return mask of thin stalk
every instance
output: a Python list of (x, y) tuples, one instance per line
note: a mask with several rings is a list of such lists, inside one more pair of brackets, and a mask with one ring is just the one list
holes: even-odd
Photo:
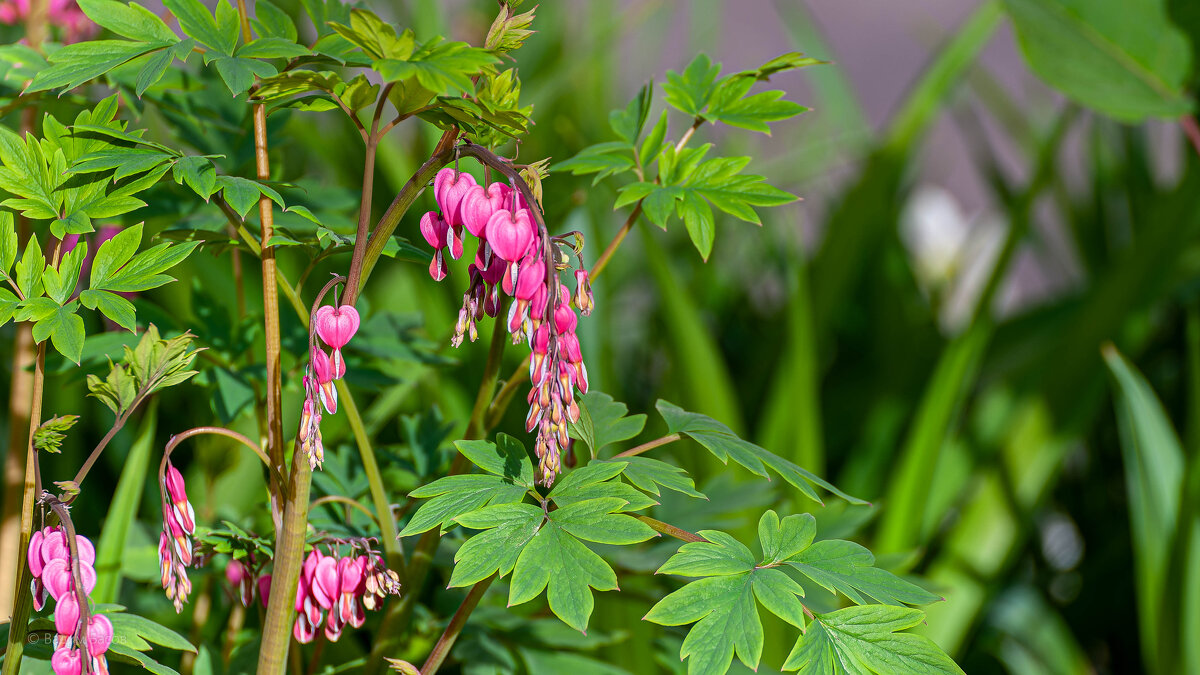
[[(407, 626), (417, 598), (426, 580), (440, 537), (439, 530), (435, 529), (423, 534), (414, 548), (409, 564), (405, 571), (406, 591), (399, 604), (390, 606), (380, 629), (380, 635), (400, 635), (402, 627)], [(480, 439), (486, 435), (485, 419), (491, 394), (495, 387), (507, 335), (504, 321), (499, 318), (504, 314), (500, 311), (496, 320), (488, 357), (472, 414), (464, 437), (468, 440)], [(378, 640), (373, 648), (370, 663), (380, 662), (390, 646), (388, 640)], [(464, 456), (460, 453), (455, 455), (448, 475), (460, 474), (465, 468)]]
[(636, 222), (642, 211), (642, 202), (639, 201), (625, 222), (611, 241), (595, 262), (589, 274), (590, 279), (594, 280), (604, 270), (612, 256), (628, 234)]
[(466, 624), (469, 617), (496, 578), (494, 575), (475, 584), (470, 590), (431, 652), (426, 661), (421, 668), (420, 675), (433, 675), (441, 666)]
[(701, 536), (661, 521), (643, 515), (635, 514), (630, 514), (646, 524), (656, 531), (686, 542), (692, 543), (699, 542), (707, 542), (708, 540)]
[(677, 433), (673, 433), (642, 444), (630, 449), (617, 454), (612, 459), (636, 456), (655, 448), (677, 441), (681, 439), (681, 434)]
[(385, 550), (389, 569), (394, 569), (403, 578), (405, 570), (405, 557), (398, 538), (395, 520), (375, 455), (361, 415), (344, 380), (339, 379), (335, 383), (338, 393), (338, 398), (359, 449), (381, 533), (382, 544)]
[(25, 562), (28, 555), (28, 548), (33, 529), (34, 503), (37, 492), (38, 472), (37, 457), (33, 442), (33, 434), (41, 422), (42, 400), (44, 388), (46, 342), (38, 345), (34, 372), (23, 491), (20, 540), (17, 559), (19, 569), (13, 594), (14, 598), (7, 649), (2, 671), (3, 675), (16, 675), (19, 671), (25, 643), (31, 606), (30, 582), (31, 578), (28, 566)]
[(310, 505), (310, 512), (320, 506), (327, 504), (343, 504), (354, 508), (363, 513), (374, 522), (379, 523), (374, 514), (365, 506), (356, 500), (340, 495), (327, 495), (314, 500)]
[(369, 235), (370, 218), (378, 140), (375, 136), (374, 131), (366, 140), (366, 153), (364, 165), (362, 190), (355, 243), (343, 303), (351, 306), (355, 304), (361, 288), (360, 282), (363, 270), (363, 263)]

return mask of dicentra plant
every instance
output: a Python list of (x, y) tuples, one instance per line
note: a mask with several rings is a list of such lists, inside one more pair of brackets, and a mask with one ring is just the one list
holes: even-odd
[[(862, 504), (805, 469), (739, 437), (718, 420), (658, 400), (666, 435), (640, 440), (648, 418), (590, 387), (580, 321), (611, 321), (592, 287), (638, 222), (684, 227), (704, 260), (712, 251), (719, 213), (759, 225), (758, 210), (797, 199), (746, 170), (753, 158), (724, 156), (702, 137), (715, 125), (762, 133), (806, 110), (774, 90), (751, 92), (776, 73), (819, 63), (794, 52), (752, 69), (727, 73), (703, 55), (610, 115), (612, 136), (557, 164), (519, 159), (520, 138), (534, 132), (531, 108), (522, 106), (515, 52), (531, 35), (534, 12), (503, 1), (480, 47), (398, 28), (368, 9), (332, 0), (305, 0), (293, 15), (266, 1), (208, 6), (197, 0), (167, 0), (165, 15), (116, 0), (79, 0), (99, 39), (63, 45), (35, 40), (0, 48), (20, 130), (0, 129), (0, 278), (0, 319), (30, 332), (36, 351), (13, 618), (8, 633), (3, 673), (16, 673), (25, 658), (49, 659), (56, 673), (105, 672), (115, 660), (167, 673), (148, 643), (194, 652), (188, 639), (115, 603), (121, 565), (100, 569), (97, 550), (72, 522), (71, 504), (100, 487), (85, 479), (116, 434), (158, 391), (201, 377), (221, 394), (220, 424), (180, 429), (170, 414), (157, 422), (171, 434), (159, 462), (161, 586), (177, 612), (191, 612), (196, 570), (220, 566), (233, 592), (229, 636), (251, 626), (261, 637), (186, 667), (271, 673), (322, 667), (322, 649), (351, 635), (358, 648), (327, 659), (334, 666), (432, 674), (447, 660), (488, 590), (507, 595), (509, 618), (486, 620), (567, 650), (569, 639), (547, 639), (546, 619), (522, 608), (541, 597), (562, 623), (586, 634), (596, 591), (617, 591), (619, 577), (651, 571), (677, 578), (670, 592), (639, 595), (645, 622), (629, 629), (686, 633), (679, 652), (690, 673), (725, 673), (734, 659), (757, 669), (765, 644), (759, 606), (793, 627), (794, 647), (779, 668), (807, 673), (958, 673), (958, 667), (928, 639), (910, 632), (938, 596), (875, 565), (871, 552), (854, 542), (820, 536), (812, 513), (762, 513), (754, 543), (713, 528), (692, 532), (672, 524), (671, 498), (706, 500), (684, 470), (652, 455), (681, 441), (765, 479), (778, 477), (818, 507), (824, 494)], [(359, 403), (391, 366), (378, 344), (398, 328), (371, 318), (387, 308), (362, 302), (364, 288), (383, 264), (427, 263), (430, 277), (463, 296), (449, 343), (467, 351), (482, 333), (488, 346), (477, 395), (448, 462), (438, 450), (448, 433), (441, 420), (414, 430), (408, 458), (383, 453)], [(42, 414), (48, 351), (78, 365), (103, 358), (112, 343), (87, 339), (105, 322), (140, 336), (86, 385), (115, 417), (75, 477), (41, 476), (39, 458), (59, 447), (78, 417)], [(328, 203), (280, 177), (304, 175), (273, 147), (289, 115), (325, 115), (349, 121), (361, 143), (362, 179), (356, 204)], [(262, 460), (263, 524), (204, 521), (191, 505), (180, 465), (193, 437), (220, 436)], [(160, 335), (129, 297), (173, 281), (167, 272), (189, 257), (231, 258), (232, 291), (218, 303), (237, 325), (217, 341), (211, 325)], [(628, 212), (601, 253), (541, 206), (559, 170), (617, 183), (616, 209)], [(379, 145), (402, 125), (437, 129), (434, 147), (379, 218), (372, 212)], [(466, 592), (435, 641), (414, 640), (416, 624), (443, 623), (428, 586), (433, 573)], [(507, 672), (483, 633), (459, 657), (465, 672)], [(368, 505), (344, 481), (345, 458), (326, 454), (326, 445), (346, 441), (357, 447)], [(421, 485), (397, 486), (386, 473), (396, 461), (409, 462)], [(497, 432), (517, 395), (527, 402), (524, 426)], [(501, 373), (509, 342), (522, 350), (517, 371)], [(249, 436), (230, 427), (242, 413), (258, 422)], [(313, 507), (336, 507), (341, 519), (314, 518)], [(661, 89), (667, 108), (651, 121), (653, 97)], [(339, 475), (315, 481), (333, 459)], [(262, 278), (261, 304), (247, 298)], [(208, 636), (200, 616), (192, 640)], [(143, 229), (142, 213), (164, 227)], [(664, 537), (683, 543), (648, 546)]]

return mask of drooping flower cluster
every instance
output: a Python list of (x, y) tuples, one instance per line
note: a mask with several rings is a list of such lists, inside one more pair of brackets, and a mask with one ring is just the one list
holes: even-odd
[[(70, 548), (65, 531), (60, 527), (48, 527), (33, 533), (28, 550), (28, 562), (33, 579), (31, 587), (34, 607), (39, 610), (44, 606), (47, 593), (55, 600), (54, 621), (57, 635), (51, 663), (56, 675), (79, 675), (83, 669), (83, 659), (88, 657), (91, 672), (103, 675), (108, 672), (105, 654), (113, 638), (113, 626), (107, 617), (97, 614), (90, 616), (83, 627), (81, 618), (88, 613), (85, 607), (81, 607), (73, 573)], [(85, 536), (76, 536), (77, 568), (85, 596), (90, 594), (96, 585), (95, 548)]]
[(316, 335), (333, 351), (328, 355), (318, 344), (310, 344), (310, 360), (302, 383), (306, 394), (303, 406), (298, 437), (301, 449), (309, 459), (311, 468), (315, 470), (323, 464), (323, 445), (320, 429), (321, 407), (329, 414), (335, 414), (337, 410), (337, 397), (334, 381), (343, 377), (347, 369), (341, 350), (357, 332), (361, 320), (356, 309), (349, 305), (331, 306), (327, 305), (320, 308), (311, 316)]
[(194, 510), (187, 497), (184, 480), (180, 472), (167, 460), (165, 471), (160, 479), (163, 502), (163, 524), (158, 551), (160, 560), (161, 582), (168, 598), (172, 600), (177, 612), (181, 612), (183, 605), (192, 589), (186, 570), (193, 560), (193, 543), (191, 537), (195, 530), (195, 517)]
[(365, 620), (364, 608), (373, 610), (381, 607), (386, 594), (399, 594), (399, 580), (395, 572), (386, 568), (378, 553), (368, 550), (365, 554), (342, 557), (323, 554), (318, 548), (313, 548), (304, 562), (296, 596), (295, 607), (297, 615), (293, 631), (294, 638), (301, 643), (311, 642), (316, 636), (318, 628), (324, 623), (325, 637), (336, 642), (347, 624), (357, 628), (362, 626)]
[[(527, 432), (537, 430), (536, 450), (542, 482), (550, 486), (561, 468), (561, 455), (571, 447), (566, 422), (578, 420), (579, 411), (574, 392), (587, 393), (588, 379), (575, 329), (578, 321), (571, 301), (586, 317), (594, 306), (587, 273), (582, 267), (575, 272), (576, 289), (573, 297), (558, 279), (558, 272), (569, 267), (566, 251), (573, 251), (578, 258), (580, 244), (568, 249), (565, 238), (553, 238), (538, 227), (535, 212), (519, 191), (498, 181), (483, 187), (470, 175), (448, 167), (438, 172), (434, 182), (434, 196), (440, 210), (427, 212), (421, 219), (421, 232), (435, 252), (429, 271), (434, 280), (443, 280), (449, 271), (445, 254), (456, 260), (463, 254), (463, 229), (480, 239), (474, 260), (468, 267), (470, 278), (451, 343), (458, 347), (465, 336), (474, 341), (478, 336), (476, 322), (486, 316), (497, 317), (501, 307), (501, 291), (512, 298), (506, 325), (515, 342), (525, 341), (531, 347), (530, 374), (533, 385), (528, 397), (530, 407), (526, 422)], [(554, 322), (546, 321), (548, 307), (553, 309)]]
[[(87, 39), (96, 32), (97, 27), (81, 10), (75, 0), (49, 0), (47, 10), (47, 19), (50, 25), (62, 28), (62, 42), (66, 45)], [(25, 23), (31, 8), (31, 0), (7, 0), (0, 4), (0, 24), (13, 25)]]

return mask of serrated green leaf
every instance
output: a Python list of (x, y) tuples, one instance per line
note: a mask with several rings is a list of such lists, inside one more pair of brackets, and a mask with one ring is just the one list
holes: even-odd
[(141, 55), (163, 47), (163, 43), (147, 43), (122, 40), (93, 40), (65, 46), (54, 52), (49, 59), (52, 65), (36, 74), (26, 91), (33, 92), (62, 88), (71, 89), (98, 77), (119, 66)]
[(1004, 0), (1023, 54), (1033, 71), (1048, 84), (1058, 89), (1072, 99), (1124, 122), (1137, 123), (1148, 117), (1176, 117), (1193, 110), (1193, 103), (1185, 92), (1185, 83), (1190, 67), (1191, 54), (1186, 34), (1172, 23), (1162, 1), (1129, 3), (1118, 0)]
[(690, 116), (696, 117), (705, 109), (714, 90), (714, 83), (721, 70), (720, 64), (713, 64), (706, 55), (700, 53), (681, 74), (671, 70), (667, 72), (667, 82), (663, 84), (666, 103)]
[(296, 26), (289, 15), (267, 0), (256, 0), (254, 7), (256, 16), (252, 21), (256, 34), (265, 37), (281, 38), (295, 42), (298, 37)]
[(635, 456), (603, 461), (619, 461), (626, 464), (623, 474), (628, 481), (639, 489), (657, 496), (661, 495), (659, 487), (663, 487), (689, 496), (708, 499), (695, 489), (694, 483), (685, 470), (662, 461), (640, 456)]
[(92, 309), (97, 309), (106, 317), (118, 325), (132, 332), (136, 332), (136, 317), (134, 305), (125, 298), (108, 291), (89, 289), (83, 291), (80, 295), (80, 300), (83, 305)]
[(23, 297), (28, 300), (42, 295), (44, 288), (42, 280), (43, 272), (46, 266), (45, 259), (36, 235), (32, 234), (28, 242), (22, 258), (17, 263), (15, 269), (15, 277), (17, 285)]
[(0, 278), (9, 278), (12, 267), (15, 261), (19, 244), (15, 228), (15, 221), (11, 212), (5, 211), (0, 211)]
[(200, 196), (207, 201), (215, 190), (217, 182), (217, 175), (211, 160), (207, 158), (191, 156), (182, 158), (173, 164), (172, 171), (174, 180), (178, 183), (185, 184)]
[(640, 136), (651, 107), (653, 90), (653, 81), (643, 86), (638, 93), (623, 110), (615, 110), (610, 113), (609, 118), (610, 127), (627, 145), (632, 147)]
[(545, 518), (545, 512), (537, 506), (516, 503), (491, 506), (458, 516), (457, 521), (465, 527), (484, 531), (470, 538), (454, 555), (455, 566), (448, 587), (461, 587), (471, 585), (494, 574), (503, 577), (513, 570), (523, 549), (537, 533)]
[(553, 524), (546, 523), (522, 550), (517, 560), (510, 583), (509, 605), (519, 605), (534, 599), (546, 589), (550, 610), (568, 625), (580, 631), (585, 631), (594, 606), (591, 589), (603, 591), (618, 589), (616, 575), (606, 563), (577, 539)]
[(962, 670), (927, 637), (899, 632), (919, 624), (925, 616), (919, 610), (879, 605), (869, 605), (842, 609), (828, 614), (817, 614), (795, 646), (784, 665), (784, 670), (797, 670), (804, 675), (938, 675), (962, 675)]
[(399, 536), (408, 536), (422, 533), (439, 526), (443, 531), (450, 527), (458, 516), (471, 513), (490, 505), (507, 504), (521, 502), (528, 488), (498, 475), (465, 474), (444, 477), (410, 492), (409, 498), (431, 498), (420, 506), (402, 531)]
[(570, 436), (587, 444), (593, 457), (609, 444), (633, 438), (641, 432), (645, 425), (646, 415), (642, 414), (626, 416), (628, 410), (625, 404), (614, 401), (611, 396), (597, 391), (592, 391), (579, 398), (580, 416), (577, 422), (568, 422)]
[(150, 43), (176, 43), (179, 39), (171, 29), (154, 13), (135, 3), (126, 4), (115, 0), (79, 0), (78, 4), (81, 10), (95, 23), (119, 35), (133, 40)]
[(96, 254), (90, 274), (90, 288), (102, 288), (109, 279), (124, 265), (131, 259), (141, 242), (143, 227), (142, 222), (130, 227), (126, 228), (101, 245)]
[(308, 49), (292, 40), (281, 37), (260, 37), (238, 48), (234, 54), (239, 58), (290, 58), (307, 55), (311, 53)]
[(768, 91), (748, 96), (749, 90), (757, 80), (755, 72), (751, 74), (732, 76), (721, 81), (714, 92), (708, 109), (704, 114), (705, 119), (755, 131), (770, 135), (769, 123), (791, 118), (809, 109), (791, 101), (781, 100), (786, 93), (782, 91)]
[(657, 570), (655, 574), (675, 574), (683, 576), (700, 577), (736, 574), (753, 570), (757, 564), (751, 550), (726, 533), (709, 530), (704, 530), (699, 534), (708, 541), (686, 543), (665, 563)]
[(391, 59), (408, 60), (412, 55), (415, 43), (412, 31), (408, 29), (398, 36), (393, 27), (368, 10), (362, 9), (355, 9), (350, 12), (349, 25), (333, 22), (328, 23), (341, 37), (359, 47), (374, 59)]
[(784, 561), (809, 579), (832, 592), (840, 592), (856, 604), (875, 602), (892, 605), (921, 605), (939, 601), (941, 598), (884, 570), (874, 567), (874, 557), (868, 549), (856, 543), (842, 540), (824, 540), (813, 544), (801, 552), (788, 558)]
[(175, 58), (173, 50), (166, 48), (150, 55), (139, 72), (135, 84), (135, 93), (140, 99), (145, 91), (162, 79), (168, 68)]
[(515, 484), (531, 490), (534, 484), (534, 470), (526, 450), (520, 441), (511, 436), (502, 433), (497, 436), (496, 443), (480, 440), (455, 442), (455, 447), (474, 464), (489, 473), (509, 479)]
[(421, 86), (434, 92), (472, 92), (474, 88), (471, 77), (499, 60), (494, 54), (484, 49), (471, 47), (464, 42), (445, 42), (434, 39), (428, 42), (406, 59), (385, 58), (375, 61), (374, 66), (386, 82), (400, 82), (415, 78)]
[(820, 503), (820, 499), (812, 485), (819, 486), (853, 504), (867, 504), (862, 500), (851, 496), (841, 491), (831, 484), (808, 471), (754, 444), (739, 438), (725, 425), (704, 415), (688, 412), (664, 400), (660, 399), (655, 405), (666, 422), (671, 433), (682, 433), (695, 440), (725, 463), (731, 458), (741, 466), (762, 477), (768, 477), (768, 467), (811, 499)]
[(72, 302), (65, 306), (57, 307), (53, 312), (37, 320), (33, 327), (33, 338), (39, 344), (49, 338), (56, 351), (74, 363), (79, 364), (85, 337), (85, 331), (82, 318), (75, 314), (76, 303)]
[(704, 578), (690, 583), (665, 597), (652, 607), (643, 619), (662, 625), (674, 626), (695, 623), (684, 640), (680, 652), (680, 658), (688, 660), (688, 673), (693, 675), (723, 673), (727, 671), (735, 654), (748, 668), (757, 669), (763, 646), (763, 629), (754, 598), (755, 572), (742, 572), (737, 574)]
[(235, 97), (248, 90), (254, 83), (255, 76), (263, 78), (272, 77), (278, 73), (277, 69), (271, 64), (252, 58), (237, 57), (219, 57), (214, 59), (213, 63), (222, 79)]
[(20, 301), (15, 294), (4, 288), (0, 288), (0, 326), (8, 322), (14, 315), (20, 304)]

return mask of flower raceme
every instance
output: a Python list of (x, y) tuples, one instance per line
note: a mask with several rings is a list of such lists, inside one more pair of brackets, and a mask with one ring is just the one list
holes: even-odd
[(310, 359), (303, 381), (303, 386), (306, 396), (303, 404), (298, 439), (300, 448), (309, 459), (310, 466), (314, 471), (323, 464), (323, 446), (320, 428), (322, 407), (329, 415), (337, 412), (337, 396), (334, 381), (344, 377), (347, 368), (341, 351), (355, 335), (360, 325), (360, 317), (356, 309), (349, 305), (332, 306), (326, 305), (320, 307), (313, 313), (311, 322), (316, 336), (333, 351), (328, 355), (318, 344), (310, 344)]
[(191, 536), (195, 530), (195, 514), (186, 494), (186, 487), (181, 473), (167, 460), (165, 470), (160, 480), (163, 502), (162, 506), (164, 521), (159, 544), (159, 556), (162, 585), (168, 598), (172, 600), (177, 613), (182, 611), (183, 604), (192, 588), (186, 569), (193, 561), (193, 547)]
[(347, 624), (355, 628), (361, 627), (365, 621), (365, 609), (379, 609), (386, 594), (399, 592), (398, 577), (394, 571), (385, 568), (382, 560), (374, 551), (343, 557), (323, 554), (319, 549), (314, 547), (304, 562), (295, 599), (296, 620), (293, 629), (293, 636), (298, 642), (307, 643), (312, 641), (323, 624), (326, 639), (336, 643)]
[[(581, 267), (575, 272), (576, 286), (574, 297), (558, 279), (558, 272), (567, 267), (567, 250), (579, 257), (581, 244), (566, 250), (562, 241), (539, 230), (533, 210), (518, 190), (499, 182), (479, 186), (471, 175), (446, 167), (434, 179), (434, 198), (440, 210), (425, 213), (421, 219), (421, 233), (435, 251), (429, 274), (439, 282), (449, 274), (445, 254), (456, 260), (462, 255), (462, 230), (480, 239), (474, 259), (468, 266), (469, 280), (451, 344), (457, 348), (466, 336), (473, 342), (479, 337), (476, 322), (486, 316), (497, 317), (502, 303), (501, 292), (512, 298), (506, 324), (515, 344), (524, 340), (531, 348), (530, 373), (533, 385), (528, 397), (530, 407), (526, 422), (527, 431), (537, 431), (536, 451), (543, 484), (551, 485), (561, 468), (561, 455), (571, 447), (566, 424), (578, 420), (579, 411), (574, 392), (587, 392), (587, 376), (576, 332), (576, 308), (586, 316), (595, 307), (586, 270)], [(555, 321), (547, 321), (549, 308)]]
[(85, 614), (80, 604), (71, 564), (76, 562), (85, 597), (94, 589), (97, 579), (94, 567), (96, 551), (90, 540), (82, 536), (75, 537), (78, 560), (72, 561), (67, 534), (61, 527), (48, 527), (33, 533), (28, 550), (28, 562), (33, 579), (32, 588), (34, 607), (39, 610), (44, 606), (47, 593), (55, 600), (54, 622), (57, 635), (51, 665), (56, 675), (77, 675), (83, 671), (83, 659), (88, 658), (91, 672), (103, 674), (108, 672), (105, 655), (113, 638), (113, 627), (108, 618), (102, 615), (91, 615), (84, 627), (81, 620)]

